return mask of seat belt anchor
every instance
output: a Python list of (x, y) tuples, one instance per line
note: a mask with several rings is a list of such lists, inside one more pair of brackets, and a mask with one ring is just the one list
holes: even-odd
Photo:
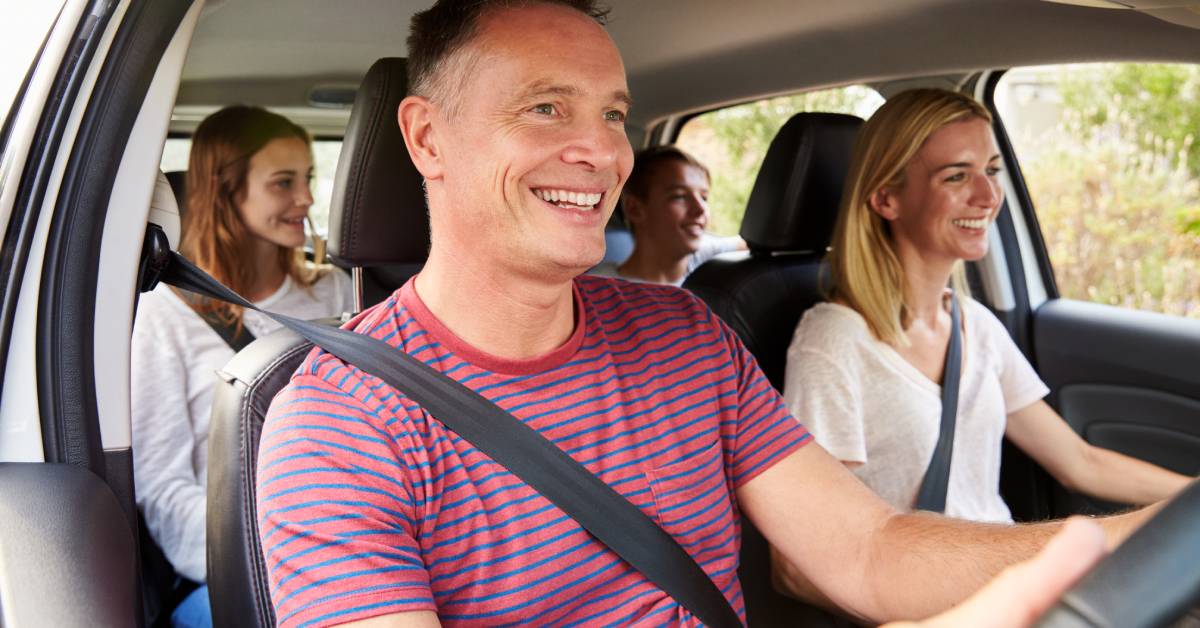
[(142, 248), (137, 277), (140, 292), (149, 292), (157, 286), (162, 275), (172, 263), (171, 248), (169, 240), (161, 226), (149, 222), (145, 235)]

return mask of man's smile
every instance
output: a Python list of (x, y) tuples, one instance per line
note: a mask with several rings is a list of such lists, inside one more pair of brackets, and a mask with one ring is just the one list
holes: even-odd
[(557, 188), (535, 188), (531, 190), (539, 199), (564, 209), (593, 210), (598, 208), (603, 197), (603, 192), (570, 190)]

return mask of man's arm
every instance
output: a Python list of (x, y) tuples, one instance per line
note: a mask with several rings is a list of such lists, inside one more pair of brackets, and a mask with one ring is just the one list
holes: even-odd
[(1034, 559), (1005, 569), (996, 579), (961, 604), (942, 614), (917, 623), (889, 624), (883, 628), (956, 628), (962, 626), (982, 628), (1024, 628), (1031, 625), (1043, 614), (1104, 555), (1104, 535), (1099, 527), (1083, 519), (1074, 519), (1067, 522), (1060, 531)]
[[(1033, 556), (1060, 527), (1060, 523), (1013, 526), (967, 522), (925, 513), (899, 514), (818, 446), (812, 445), (795, 452), (737, 490), (740, 507), (785, 559), (780, 565), (780, 580), (785, 583), (806, 578), (834, 603), (851, 614), (877, 621), (926, 617), (945, 610), (966, 598), (1007, 566)], [(1149, 509), (1102, 521), (1111, 545), (1120, 542), (1151, 514)]]
[(1149, 504), (1169, 498), (1185, 487), (1193, 479), (1188, 477), (1122, 454), (1093, 446), (1081, 438), (1046, 402), (1040, 400), (1008, 416), (1006, 436), (1041, 465), (1067, 488), (1106, 500), (1130, 504)]

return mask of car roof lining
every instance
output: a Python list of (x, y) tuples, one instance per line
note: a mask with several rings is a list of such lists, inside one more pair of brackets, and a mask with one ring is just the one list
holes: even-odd
[[(768, 96), (853, 83), (883, 84), (893, 80), (936, 75), (967, 75), (981, 69), (1104, 60), (1200, 62), (1196, 30), (1131, 10), (1097, 9), (1032, 0), (850, 0), (832, 3), (821, 0), (658, 0), (651, 2), (612, 0), (608, 29), (621, 51), (636, 101), (629, 124), (643, 130), (665, 117)], [(354, 11), (320, 0), (228, 0), (204, 12), (191, 45), (177, 104), (211, 109), (231, 102), (251, 102), (275, 108), (289, 108), (315, 131), (328, 133), (343, 126), (349, 108), (320, 110), (308, 103), (309, 90), (316, 85), (356, 84), (374, 59), (401, 54), (411, 14), (428, 5), (428, 0), (359, 0)], [(180, 119), (172, 124), (173, 131), (187, 131), (190, 123)]]

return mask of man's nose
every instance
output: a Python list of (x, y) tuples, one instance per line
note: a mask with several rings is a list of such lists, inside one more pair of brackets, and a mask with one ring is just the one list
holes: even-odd
[(584, 164), (595, 170), (611, 169), (617, 162), (621, 152), (630, 150), (628, 140), (622, 129), (601, 117), (594, 121), (582, 121), (572, 127), (570, 142), (562, 157), (566, 162)]

